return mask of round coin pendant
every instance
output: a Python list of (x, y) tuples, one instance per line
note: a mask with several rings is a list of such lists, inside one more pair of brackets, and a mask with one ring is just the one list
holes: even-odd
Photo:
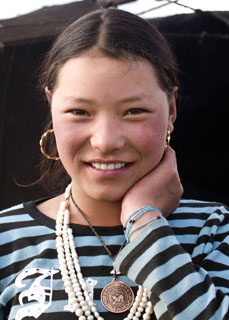
[(109, 311), (113, 313), (122, 313), (130, 309), (134, 301), (134, 294), (132, 290), (129, 286), (122, 282), (116, 279), (114, 279), (111, 283), (105, 286), (101, 293), (101, 301), (104, 307)]

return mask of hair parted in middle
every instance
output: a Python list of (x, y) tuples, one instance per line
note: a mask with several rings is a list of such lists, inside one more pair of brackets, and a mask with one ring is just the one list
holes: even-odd
[(177, 84), (176, 71), (176, 64), (172, 53), (165, 39), (159, 31), (149, 22), (131, 13), (117, 9), (101, 9), (92, 12), (79, 18), (64, 30), (57, 39), (45, 59), (43, 73), (41, 79), (43, 88), (47, 86), (50, 91), (54, 90), (60, 68), (70, 59), (81, 55), (92, 48), (96, 49), (108, 57), (119, 59), (121, 58), (132, 59), (145, 59), (153, 66), (156, 72), (161, 88), (169, 94)]
[[(40, 86), (43, 91), (46, 86), (52, 95), (58, 80), (58, 75), (61, 68), (68, 60), (78, 57), (94, 49), (108, 57), (115, 59), (144, 60), (148, 61), (153, 67), (156, 73), (158, 83), (161, 88), (167, 95), (169, 100), (172, 97), (174, 88), (177, 84), (176, 65), (173, 54), (166, 40), (160, 32), (149, 22), (131, 13), (117, 9), (99, 9), (81, 17), (67, 27), (59, 36), (48, 53), (44, 61), (40, 81)], [(44, 183), (47, 188), (47, 183), (51, 184), (48, 190), (57, 185), (62, 187), (55, 191), (62, 192), (70, 179), (64, 169), (60, 161), (51, 163), (48, 159), (43, 159), (41, 166), (41, 178), (39, 181)], [(51, 128), (51, 115), (49, 115), (47, 130)], [(56, 145), (51, 142), (50, 147)]]

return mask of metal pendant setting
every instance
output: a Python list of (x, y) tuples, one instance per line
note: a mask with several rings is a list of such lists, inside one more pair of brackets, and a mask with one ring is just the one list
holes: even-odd
[(133, 304), (134, 300), (134, 294), (132, 289), (126, 284), (114, 278), (113, 281), (104, 287), (101, 293), (101, 301), (104, 307), (109, 311), (113, 313), (122, 313), (130, 309)]

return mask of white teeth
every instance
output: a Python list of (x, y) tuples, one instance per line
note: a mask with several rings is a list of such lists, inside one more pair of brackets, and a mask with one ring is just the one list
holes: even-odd
[(110, 164), (102, 163), (92, 163), (92, 166), (96, 168), (96, 169), (105, 170), (113, 170), (121, 168), (125, 166), (125, 163), (108, 163)]
[(111, 164), (108, 164), (107, 168), (108, 166), (108, 170), (114, 170), (115, 166), (113, 163), (109, 163)]

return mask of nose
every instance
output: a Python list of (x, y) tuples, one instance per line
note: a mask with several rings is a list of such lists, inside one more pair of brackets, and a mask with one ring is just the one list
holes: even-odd
[(106, 116), (100, 117), (101, 118), (96, 121), (96, 123), (93, 127), (93, 129), (91, 135), (90, 141), (92, 148), (99, 150), (102, 153), (107, 154), (105, 153), (110, 153), (116, 150), (122, 149), (125, 145), (126, 141), (121, 123), (121, 120), (117, 119), (113, 116), (109, 115)]

